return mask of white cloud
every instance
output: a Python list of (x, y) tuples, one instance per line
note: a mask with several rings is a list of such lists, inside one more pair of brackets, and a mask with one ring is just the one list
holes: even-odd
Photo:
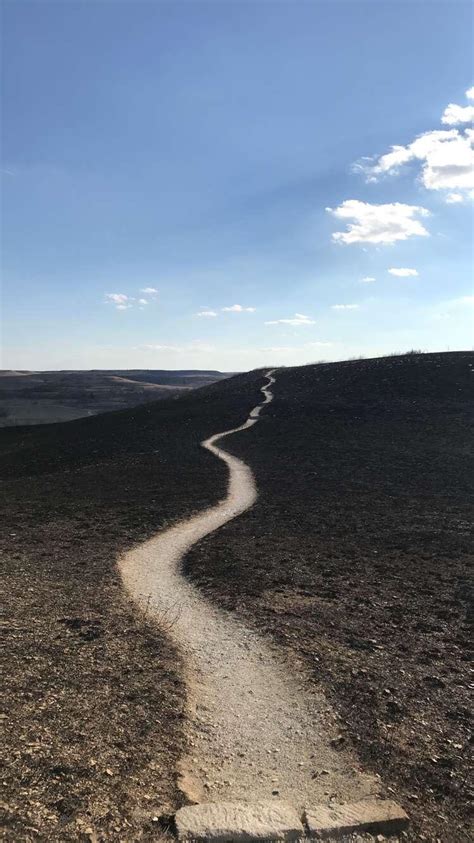
[(469, 105), (465, 106), (461, 106), (457, 104), (450, 103), (446, 108), (442, 115), (441, 122), (446, 125), (456, 125), (466, 123), (471, 123), (474, 119), (474, 106)]
[(418, 271), (413, 268), (389, 268), (388, 271), (391, 274), (398, 277), (407, 277), (414, 276), (412, 277), (418, 276)]
[(308, 316), (300, 313), (296, 313), (293, 318), (285, 318), (276, 320), (266, 321), (264, 325), (271, 325), (286, 324), (297, 327), (311, 325), (315, 324), (315, 321)]
[(376, 278), (371, 276), (366, 276), (361, 279), (360, 278), (361, 283), (371, 283), (376, 281)]
[(151, 295), (157, 295), (159, 291), (155, 288), (151, 287), (145, 287), (140, 290), (141, 293), (143, 293)]
[(336, 304), (331, 306), (332, 309), (337, 310), (354, 310), (359, 309), (360, 305), (356, 304)]
[(222, 308), (222, 312), (255, 312), (256, 308), (254, 307), (245, 307), (239, 304), (234, 304), (234, 305)]
[(459, 193), (453, 192), (452, 193), (448, 193), (446, 196), (446, 202), (449, 204), (463, 203), (465, 196)]
[(337, 209), (327, 208), (325, 209), (338, 219), (355, 221), (349, 223), (346, 232), (335, 232), (332, 236), (334, 241), (347, 244), (361, 243), (388, 244), (414, 236), (428, 236), (428, 232), (417, 217), (429, 217), (429, 211), (423, 207), (398, 203), (376, 205), (353, 199), (345, 200)]
[(218, 314), (216, 311), (209, 309), (202, 309), (197, 313), (195, 314), (196, 316), (201, 317), (209, 318), (213, 318), (218, 316)]
[(466, 190), (474, 186), (473, 173), (474, 154), (472, 148), (472, 133), (468, 130), (463, 133), (454, 128), (450, 130), (437, 130), (425, 133), (419, 136), (408, 146), (394, 146), (390, 152), (380, 157), (373, 163), (366, 163), (359, 166), (366, 174), (369, 181), (377, 181), (380, 176), (397, 173), (402, 165), (415, 160), (422, 162), (420, 177), (423, 185), (430, 190)]
[(117, 310), (123, 311), (131, 308), (135, 300), (127, 295), (122, 293), (111, 293), (109, 294), (105, 294), (105, 300), (107, 304), (113, 304)]
[[(123, 293), (109, 293), (105, 295), (105, 301), (110, 304), (114, 304), (117, 310), (126, 310), (136, 306), (142, 311), (146, 305), (150, 303), (149, 299), (143, 298), (136, 298)], [(158, 292), (153, 288), (146, 288), (140, 292), (147, 292), (154, 295)]]
[[(421, 164), (420, 181), (427, 190), (450, 190), (447, 199), (448, 203), (459, 202), (459, 191), (470, 191), (474, 186), (474, 170), (473, 131), (468, 128), (461, 129), (451, 128), (425, 132), (406, 145), (394, 145), (389, 152), (379, 157), (371, 158), (364, 158), (355, 165), (354, 169), (364, 172), (368, 181), (376, 181), (382, 176), (397, 173), (403, 165), (416, 161)], [(448, 127), (469, 123), (474, 119), (474, 105), (463, 106), (450, 103), (442, 114), (441, 122)], [(466, 91), (466, 98), (474, 100), (474, 86)]]

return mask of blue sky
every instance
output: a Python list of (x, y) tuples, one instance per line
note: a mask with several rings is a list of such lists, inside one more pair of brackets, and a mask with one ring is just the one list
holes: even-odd
[(411, 349), (452, 350), (472, 347), (471, 195), (469, 187), (470, 123), (474, 107), (470, 33), (473, 7), (462, 0), (370, 2), (270, 2), (113, 2), (37, 2), (5, 0), (4, 11), (3, 152), (3, 368), (194, 368), (247, 369), (269, 363), (294, 364)]

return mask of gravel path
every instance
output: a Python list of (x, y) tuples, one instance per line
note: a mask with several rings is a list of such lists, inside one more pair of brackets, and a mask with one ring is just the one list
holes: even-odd
[(290, 665), (271, 644), (210, 603), (181, 573), (181, 559), (194, 544), (252, 506), (257, 496), (256, 485), (250, 467), (215, 444), (225, 437), (256, 425), (262, 408), (273, 398), (270, 387), (275, 382), (271, 371), (263, 388), (264, 401), (255, 408), (242, 426), (213, 436), (201, 444), (229, 466), (229, 483), (227, 497), (217, 505), (163, 532), (124, 555), (119, 562), (123, 581), (129, 593), (164, 625), (183, 652), (186, 664), (189, 714), (188, 725), (189, 754), (182, 762), (181, 787), (190, 799), (200, 801), (282, 799), (298, 807), (335, 798), (339, 801), (351, 801), (379, 792), (379, 782), (358, 770), (356, 758), (330, 744), (337, 736), (337, 727), (333, 712), (322, 694), (315, 691), (297, 665)]

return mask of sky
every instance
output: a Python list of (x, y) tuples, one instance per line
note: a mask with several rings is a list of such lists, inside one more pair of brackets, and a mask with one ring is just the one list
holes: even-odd
[(464, 350), (473, 346), (472, 234), (472, 119), (474, 112), (471, 3), (463, 0), (349, 0), (246, 0), (219, 2), (148, 0), (3, 0), (2, 275), (2, 367), (15, 369), (198, 368), (237, 371), (267, 365), (290, 365), (416, 350)]

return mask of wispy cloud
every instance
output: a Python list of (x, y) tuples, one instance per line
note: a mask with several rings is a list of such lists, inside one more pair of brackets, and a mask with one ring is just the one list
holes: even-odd
[(165, 344), (159, 343), (152, 343), (146, 344), (136, 347), (136, 350), (140, 350), (152, 352), (171, 352), (179, 354), (192, 352), (197, 353), (211, 353), (215, 351), (215, 347), (212, 345), (198, 340), (193, 341), (182, 345)]
[(142, 297), (137, 298), (123, 293), (109, 293), (105, 294), (105, 302), (108, 304), (113, 304), (117, 310), (127, 310), (133, 307), (137, 307), (142, 310), (152, 301), (156, 299), (158, 292), (155, 288), (148, 287), (139, 291), (142, 293), (147, 293), (149, 297), (148, 298)]
[(360, 308), (360, 304), (336, 304), (331, 306), (332, 309), (337, 310), (356, 310)]
[(200, 311), (195, 314), (195, 315), (199, 317), (210, 318), (214, 318), (218, 316), (217, 312), (211, 309), (206, 309), (202, 308)]
[(109, 293), (105, 295), (105, 299), (106, 303), (114, 305), (117, 310), (125, 310), (131, 308), (134, 300), (127, 295), (122, 293)]
[(366, 276), (360, 279), (361, 284), (362, 283), (371, 283), (376, 281), (376, 278), (371, 276)]
[[(238, 313), (253, 313), (256, 311), (256, 307), (244, 306), (238, 303), (233, 305), (220, 308), (221, 312)], [(200, 310), (194, 315), (201, 317), (208, 317), (213, 318), (219, 315), (217, 310), (211, 308), (206, 306), (201, 306)]]
[(423, 207), (399, 203), (381, 204), (372, 204), (352, 199), (344, 201), (337, 209), (327, 208), (325, 209), (338, 219), (350, 221), (345, 232), (336, 232), (331, 236), (335, 242), (347, 244), (362, 243), (369, 243), (383, 245), (389, 244), (415, 236), (428, 236), (428, 232), (417, 217), (429, 217), (429, 211)]
[(407, 268), (402, 267), (398, 268), (389, 268), (388, 271), (391, 275), (399, 277), (415, 277), (419, 275), (418, 271), (413, 268)]
[(123, 304), (129, 300), (129, 296), (125, 294), (119, 293), (110, 293), (106, 295), (106, 299), (110, 302), (117, 304)]
[(229, 312), (240, 313), (247, 312), (251, 313), (255, 312), (256, 308), (254, 307), (246, 307), (239, 304), (234, 304), (234, 305), (221, 308), (223, 312)]
[(266, 321), (264, 325), (275, 325), (282, 324), (294, 326), (293, 327), (314, 325), (315, 321), (308, 316), (300, 313), (295, 313), (294, 317), (275, 320)]
[(141, 346), (135, 347), (139, 350), (152, 351), (168, 351), (177, 352), (182, 350), (182, 348), (178, 346), (173, 345), (159, 344), (146, 344)]

